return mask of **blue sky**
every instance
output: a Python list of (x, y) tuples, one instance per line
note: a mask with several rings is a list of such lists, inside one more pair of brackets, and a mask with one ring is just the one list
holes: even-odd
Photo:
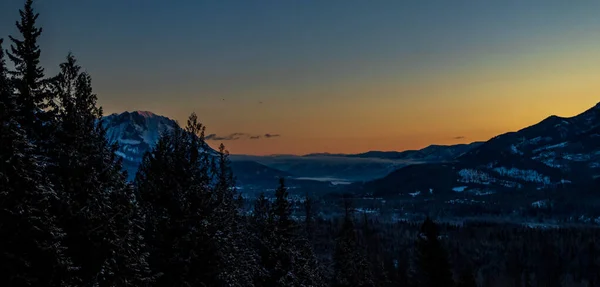
[[(300, 146), (312, 145), (306, 152), (412, 148), (452, 138), (449, 134), (458, 133), (467, 141), (478, 140), (531, 123), (549, 113), (573, 114), (600, 98), (581, 90), (592, 85), (582, 79), (600, 70), (585, 66), (599, 63), (600, 1), (441, 1), (225, 1), (106, 0), (102, 1), (38, 0), (35, 5), (44, 31), (41, 41), (43, 61), (49, 74), (55, 73), (58, 65), (70, 50), (91, 74), (101, 103), (109, 113), (127, 110), (150, 110), (182, 121), (191, 111), (196, 111), (214, 133), (223, 134), (238, 132), (283, 134), (282, 139), (257, 142), (227, 143), (240, 151), (261, 153), (268, 148), (282, 152), (305, 152)], [(0, 2), (0, 38), (16, 32), (14, 24), (23, 1), (7, 0)], [(538, 100), (545, 92), (563, 88), (570, 95), (549, 95), (547, 103), (531, 110), (518, 108)], [(512, 118), (500, 120), (488, 109), (495, 105), (505, 106)], [(349, 146), (348, 139), (356, 137), (355, 127), (361, 127), (366, 142)], [(557, 83), (555, 78), (567, 78), (549, 71), (568, 71), (567, 75), (584, 75)], [(560, 105), (568, 99), (572, 104)], [(465, 106), (473, 113), (464, 113)], [(507, 88), (510, 94), (500, 93)]]

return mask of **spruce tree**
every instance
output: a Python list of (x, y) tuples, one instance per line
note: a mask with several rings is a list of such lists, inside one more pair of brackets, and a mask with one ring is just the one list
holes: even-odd
[(384, 266), (383, 249), (380, 242), (381, 241), (380, 236), (378, 230), (372, 226), (366, 212), (363, 212), (363, 237), (365, 244), (365, 253), (369, 263), (373, 277), (374, 282), (375, 286), (386, 286), (390, 284), (389, 278)]
[[(283, 178), (280, 178), (278, 187), (275, 192), (275, 201), (269, 207), (270, 212), (264, 227), (258, 227), (258, 229), (263, 229), (262, 238), (259, 239), (259, 247), (262, 265), (268, 274), (263, 284), (267, 286), (293, 286), (297, 280), (293, 272), (294, 256), (294, 240), (295, 224), (291, 219), (291, 205), (288, 199), (288, 192)], [(259, 198), (256, 206), (261, 207), (264, 199)], [(258, 214), (262, 210), (256, 210)]]
[(92, 92), (91, 77), (86, 73), (81, 72), (73, 56), (69, 54), (65, 63), (61, 64), (61, 72), (53, 81), (53, 90), (58, 96), (59, 101), (55, 108), (56, 122), (56, 135), (53, 139), (52, 160), (55, 164), (49, 170), (53, 177), (54, 184), (64, 196), (61, 220), (67, 233), (66, 240), (70, 255), (79, 269), (75, 274), (76, 281), (88, 286), (141, 285), (147, 283), (148, 277), (142, 239), (134, 233), (139, 233), (140, 215), (133, 197), (133, 190), (126, 181), (126, 176), (122, 171), (121, 160), (115, 153), (117, 147), (107, 141), (105, 131), (101, 124), (102, 110), (96, 106), (97, 96)]
[(191, 114), (186, 129), (176, 128), (171, 132), (162, 135), (154, 149), (145, 156), (136, 176), (135, 184), (144, 211), (146, 236), (150, 252), (149, 262), (151, 270), (157, 277), (156, 286), (248, 286), (252, 284), (252, 276), (256, 271), (253, 254), (244, 241), (246, 237), (242, 222), (242, 218), (238, 211), (233, 180), (229, 169), (226, 151), (222, 148), (215, 163), (209, 154), (204, 141), (204, 126), (199, 123), (196, 114)]
[(69, 282), (65, 280), (71, 265), (62, 243), (64, 232), (58, 227), (57, 220), (49, 208), (59, 199), (44, 172), (44, 165), (37, 146), (31, 142), (22, 126), (18, 121), (18, 113), (24, 109), (13, 93), (11, 82), (7, 77), (5, 62), (0, 39), (0, 163), (0, 222), (0, 279), (4, 286), (69, 286)]
[[(255, 250), (251, 249), (250, 232), (245, 225), (245, 220), (239, 209), (239, 202), (236, 198), (235, 179), (230, 166), (229, 153), (221, 143), (218, 151), (217, 168), (213, 177), (216, 178), (216, 183), (213, 189), (214, 198), (216, 198), (215, 208), (211, 215), (211, 222), (214, 222), (215, 231), (213, 233), (219, 242), (217, 251), (221, 256), (218, 261), (220, 263), (214, 267), (221, 273), (219, 281), (226, 282), (231, 278), (236, 278), (231, 282), (239, 285), (243, 282), (251, 282), (259, 268), (254, 262), (259, 261)], [(202, 133), (201, 138), (205, 137)]]
[(261, 192), (256, 200), (254, 204), (253, 210), (249, 219), (250, 225), (250, 229), (252, 236), (252, 247), (255, 249), (260, 260), (260, 267), (259, 271), (254, 278), (255, 286), (264, 286), (270, 281), (269, 270), (272, 264), (270, 263), (272, 239), (274, 229), (271, 207), (271, 203), (265, 195), (265, 194)]
[(31, 141), (39, 141), (44, 131), (43, 126), (44, 122), (48, 120), (47, 116), (44, 111), (47, 106), (50, 94), (45, 89), (44, 70), (40, 65), (40, 59), (41, 51), (38, 44), (38, 39), (42, 32), (42, 28), (36, 26), (36, 22), (40, 14), (33, 12), (33, 0), (26, 0), (23, 10), (19, 10), (21, 20), (15, 23), (21, 35), (21, 39), (9, 35), (12, 44), (8, 56), (15, 66), (15, 70), (9, 72), (13, 79), (18, 110), (16, 116), (19, 124), (23, 126)]
[(304, 201), (305, 216), (304, 225), (307, 239), (311, 242), (313, 241), (314, 237), (314, 220), (313, 216), (314, 208), (313, 199), (309, 197), (308, 193), (306, 193)]
[(254, 245), (257, 250), (261, 260), (261, 265), (264, 273), (258, 276), (256, 284), (260, 286), (323, 286), (324, 282), (322, 271), (310, 244), (306, 237), (299, 234), (303, 231), (291, 217), (292, 209), (284, 179), (280, 178), (275, 194), (275, 201), (271, 204), (262, 193), (255, 204), (251, 220), (255, 237)]
[(454, 285), (451, 269), (447, 254), (439, 239), (438, 227), (428, 216), (421, 226), (420, 233), (416, 242), (414, 274), (412, 278), (416, 286), (431, 287), (445, 287)]
[(335, 250), (333, 256), (334, 265), (333, 267), (334, 271), (333, 286), (338, 287), (354, 286), (358, 287), (367, 286), (374, 286), (374, 283), (370, 265), (364, 255), (363, 251), (358, 242), (354, 223), (351, 216), (349, 199), (345, 199), (346, 214), (340, 231), (336, 240)]
[(276, 228), (278, 235), (287, 238), (291, 238), (294, 233), (295, 224), (296, 223), (292, 221), (291, 216), (292, 209), (290, 201), (288, 199), (289, 194), (283, 178), (279, 178), (279, 185), (275, 192), (275, 199), (272, 210), (274, 219), (276, 223)]

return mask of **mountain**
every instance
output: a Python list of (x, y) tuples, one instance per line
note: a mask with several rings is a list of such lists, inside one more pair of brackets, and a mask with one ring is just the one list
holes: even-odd
[[(145, 153), (153, 148), (162, 134), (166, 132), (170, 132), (179, 127), (176, 121), (147, 111), (134, 111), (132, 112), (125, 112), (118, 114), (113, 114), (103, 117), (102, 123), (107, 132), (107, 139), (111, 142), (115, 142), (119, 144), (117, 155), (123, 158), (123, 164), (128, 173), (129, 178), (133, 179)], [(212, 155), (217, 153), (207, 145), (205, 147)]]
[(484, 163), (509, 160), (532, 160), (567, 172), (586, 167), (598, 172), (600, 167), (598, 163), (600, 159), (600, 103), (592, 108), (574, 117), (566, 118), (555, 116), (550, 116), (537, 124), (518, 131), (504, 134), (493, 138), (479, 147), (468, 152), (460, 158), (463, 160)]
[[(107, 131), (107, 139), (111, 142), (115, 142), (119, 144), (117, 155), (123, 158), (123, 164), (124, 168), (128, 173), (129, 180), (133, 180), (145, 153), (153, 148), (163, 133), (170, 132), (179, 127), (176, 121), (147, 111), (134, 111), (132, 112), (124, 112), (120, 114), (112, 114), (104, 117), (102, 122)], [(277, 177), (289, 177), (291, 174), (251, 161), (233, 161), (231, 167), (239, 185), (273, 185), (277, 183)], [(205, 145), (205, 149), (211, 154), (216, 156), (217, 152), (209, 146)]]
[(364, 153), (354, 154), (341, 154), (317, 153), (305, 155), (305, 157), (325, 156), (336, 157), (363, 158), (372, 158), (396, 160), (407, 160), (419, 162), (432, 162), (451, 161), (471, 150), (483, 144), (483, 142), (475, 142), (468, 144), (446, 145), (431, 145), (419, 150), (393, 151), (369, 151)]
[(387, 197), (425, 198), (443, 194), (466, 194), (483, 196), (497, 193), (518, 191), (523, 193), (540, 194), (547, 191), (566, 190), (577, 192), (590, 190), (596, 185), (600, 176), (600, 104), (576, 116), (568, 118), (552, 116), (534, 125), (515, 132), (499, 135), (466, 151), (452, 162), (412, 165), (401, 168), (380, 179), (353, 186), (355, 192)]

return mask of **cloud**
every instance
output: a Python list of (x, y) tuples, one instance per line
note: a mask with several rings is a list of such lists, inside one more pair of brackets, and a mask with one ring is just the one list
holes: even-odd
[(453, 139), (458, 140), (464, 139), (467, 137), (463, 136), (455, 136), (457, 137), (453, 137)]
[(206, 140), (237, 140), (245, 136), (245, 134), (243, 133), (234, 133), (224, 136), (219, 136), (216, 134), (210, 134), (206, 136), (205, 137)]
[(248, 139), (255, 140), (263, 138), (267, 139), (275, 137), (280, 137), (280, 135), (278, 134), (269, 134), (269, 133), (262, 135), (256, 135), (245, 133), (236, 132), (228, 135), (223, 136), (215, 134), (210, 134), (205, 136), (205, 140), (218, 141), (227, 141), (231, 140)]

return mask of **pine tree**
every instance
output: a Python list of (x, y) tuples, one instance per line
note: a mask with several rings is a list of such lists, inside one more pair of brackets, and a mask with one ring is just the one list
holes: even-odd
[(278, 188), (275, 193), (275, 201), (271, 204), (263, 194), (259, 196), (255, 204), (251, 219), (254, 235), (254, 245), (259, 254), (263, 271), (257, 278), (256, 285), (263, 286), (324, 286), (324, 281), (320, 265), (315, 256), (310, 243), (305, 237), (299, 234), (302, 230), (291, 217), (292, 209), (284, 179), (280, 179)]
[[(218, 249), (218, 253), (222, 256), (219, 260), (220, 264), (214, 267), (221, 273), (220, 278), (221, 282), (227, 282), (230, 278), (234, 278), (233, 283), (240, 285), (244, 285), (240, 282), (251, 282), (257, 271), (257, 265), (253, 263), (258, 260), (257, 254), (251, 248), (251, 242), (249, 239), (250, 231), (246, 228), (244, 218), (239, 212), (239, 204), (236, 198), (235, 180), (230, 166), (229, 153), (225, 148), (223, 144), (220, 144), (218, 154), (218, 165), (215, 171), (216, 184), (213, 189), (216, 201), (215, 211), (211, 213), (212, 217), (210, 221), (215, 223), (215, 230), (214, 235), (219, 242)], [(205, 136), (201, 134), (201, 139)]]
[(365, 286), (374, 286), (373, 276), (371, 272), (371, 267), (362, 252), (362, 248), (359, 246), (355, 228), (351, 216), (349, 199), (345, 199), (344, 203), (346, 211), (346, 215), (344, 219), (343, 224), (336, 240), (335, 250), (333, 256), (334, 265), (333, 267), (334, 271), (333, 286), (338, 287), (354, 286), (358, 287)]
[(185, 130), (178, 128), (162, 136), (153, 150), (146, 154), (136, 176), (135, 184), (144, 211), (145, 219), (146, 236), (150, 252), (149, 264), (152, 272), (157, 275), (156, 286), (248, 286), (252, 284), (252, 276), (256, 271), (255, 258), (245, 241), (247, 237), (235, 197), (233, 179), (228, 165), (227, 152), (222, 148), (216, 161), (213, 165), (204, 140), (204, 127), (197, 120), (197, 116), (192, 113)]
[(272, 265), (270, 262), (272, 238), (274, 229), (271, 207), (271, 202), (266, 198), (265, 194), (261, 192), (255, 202), (252, 213), (249, 220), (250, 224), (250, 230), (252, 234), (252, 246), (255, 249), (260, 260), (260, 268), (254, 279), (255, 285), (258, 286), (266, 286), (270, 279), (269, 274), (269, 269)]
[(254, 225), (263, 227), (270, 223), (271, 205), (270, 201), (266, 198), (265, 194), (261, 192), (255, 202), (254, 207), (251, 218), (254, 223)]
[[(293, 286), (297, 280), (296, 276), (293, 272), (294, 256), (294, 240), (295, 224), (291, 219), (291, 205), (288, 199), (288, 192), (283, 178), (280, 178), (278, 187), (275, 192), (275, 200), (272, 205), (267, 205), (270, 211), (264, 226), (259, 226), (258, 229), (263, 229), (264, 231), (259, 239), (259, 254), (261, 254), (262, 265), (268, 274), (262, 283), (266, 286)], [(260, 208), (265, 205), (263, 196), (257, 203), (256, 207)], [(263, 217), (262, 210), (258, 209), (256, 216)]]
[(445, 287), (454, 285), (452, 277), (451, 269), (446, 251), (439, 240), (438, 227), (428, 216), (421, 226), (420, 234), (416, 242), (415, 259), (415, 272), (412, 278), (416, 286), (431, 287)]
[(279, 186), (275, 192), (275, 199), (272, 210), (274, 219), (276, 223), (276, 230), (279, 235), (286, 238), (291, 238), (294, 233), (295, 223), (291, 219), (291, 214), (292, 210), (291, 204), (288, 199), (289, 194), (283, 178), (279, 178)]
[(53, 177), (54, 184), (64, 196), (64, 203), (61, 207), (63, 224), (67, 233), (66, 241), (69, 248), (69, 253), (79, 268), (75, 275), (76, 280), (86, 285), (113, 286), (117, 284), (124, 286), (145, 284), (149, 278), (147, 271), (142, 239), (133, 232), (139, 232), (140, 214), (133, 197), (133, 192), (127, 181), (119, 158), (115, 153), (117, 147), (107, 141), (105, 131), (101, 124), (102, 110), (96, 106), (97, 97), (92, 91), (90, 75), (81, 72), (74, 57), (70, 53), (65, 63), (61, 64), (61, 72), (53, 81), (53, 90), (58, 96), (59, 101), (55, 107), (56, 123), (56, 135), (53, 139), (52, 160), (55, 164), (49, 170)]
[(59, 199), (44, 173), (44, 165), (36, 146), (32, 143), (18, 121), (18, 114), (23, 108), (12, 93), (11, 81), (7, 78), (3, 52), (0, 39), (0, 163), (0, 232), (0, 279), (4, 286), (68, 286), (69, 282), (64, 280), (72, 265), (62, 244), (63, 232), (58, 226), (56, 218), (50, 210), (50, 206)]
[(305, 215), (305, 219), (304, 221), (306, 236), (309, 241), (312, 242), (314, 238), (314, 222), (313, 214), (314, 210), (313, 203), (313, 199), (309, 197), (308, 193), (306, 193), (304, 203)]
[(48, 120), (47, 116), (44, 111), (47, 106), (50, 94), (45, 90), (44, 70), (40, 65), (40, 59), (41, 51), (37, 42), (42, 32), (42, 28), (36, 26), (36, 22), (39, 16), (33, 9), (33, 0), (26, 0), (24, 9), (19, 11), (21, 19), (16, 25), (21, 35), (22, 39), (18, 39), (12, 36), (9, 37), (13, 43), (8, 54), (9, 59), (14, 63), (15, 70), (9, 72), (12, 77), (17, 97), (16, 98), (18, 108), (16, 118), (21, 126), (22, 125), (28, 134), (31, 141), (39, 141), (44, 131), (43, 126), (44, 122)]
[(363, 236), (365, 244), (365, 253), (369, 263), (372, 269), (371, 272), (373, 274), (373, 278), (375, 286), (386, 286), (390, 283), (385, 268), (384, 263), (384, 259), (382, 256), (383, 251), (380, 242), (380, 237), (377, 230), (371, 226), (369, 219), (366, 212), (363, 212)]

